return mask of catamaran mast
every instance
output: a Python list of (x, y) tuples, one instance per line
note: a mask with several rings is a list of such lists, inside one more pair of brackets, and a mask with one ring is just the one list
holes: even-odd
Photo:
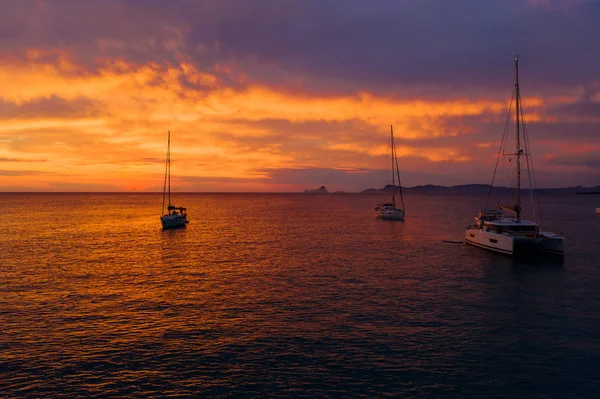
[(518, 55), (515, 59), (515, 88), (516, 110), (516, 149), (517, 161), (516, 165), (517, 173), (517, 189), (516, 195), (517, 203), (515, 208), (517, 221), (518, 223), (520, 221), (521, 211), (521, 166), (521, 157), (522, 151), (520, 147), (520, 99), (519, 86), (518, 63)]

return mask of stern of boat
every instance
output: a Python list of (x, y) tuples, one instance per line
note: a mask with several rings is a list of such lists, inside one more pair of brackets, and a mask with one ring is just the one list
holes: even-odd
[(548, 254), (553, 255), (564, 256), (564, 251), (563, 245), (564, 243), (564, 237), (553, 233), (541, 232), (534, 237), (520, 237), (515, 240), (515, 254), (522, 256), (534, 256)]
[(190, 222), (184, 217), (178, 216), (180, 217), (172, 217), (172, 215), (167, 215), (169, 216), (165, 216), (161, 217), (161, 222), (163, 230), (164, 229), (168, 229), (182, 227), (186, 225), (186, 224)]
[(395, 210), (396, 211), (388, 210), (381, 210), (377, 211), (377, 217), (383, 220), (398, 220), (403, 221), (404, 219), (404, 213), (403, 211)]
[(540, 251), (557, 255), (564, 255), (564, 237), (560, 236), (560, 235), (548, 232), (539, 232), (538, 235), (538, 242), (537, 246)]

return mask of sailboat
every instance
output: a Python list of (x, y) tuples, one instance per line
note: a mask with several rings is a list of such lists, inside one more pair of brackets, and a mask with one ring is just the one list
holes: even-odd
[[(528, 168), (530, 185), (531, 187), (531, 171), (529, 155), (529, 143), (525, 126), (520, 119), (523, 113), (520, 96), (518, 66), (518, 57), (514, 59), (515, 69), (515, 86), (513, 95), (516, 103), (515, 111), (516, 129), (516, 152), (504, 155), (516, 156), (516, 192), (515, 205), (500, 205), (499, 209), (510, 212), (512, 216), (506, 216), (502, 211), (494, 209), (481, 212), (475, 218), (475, 224), (466, 228), (465, 239), (466, 243), (492, 251), (509, 255), (525, 255), (542, 252), (563, 255), (563, 245), (564, 239), (561, 235), (549, 232), (541, 232), (537, 223), (522, 218), (521, 195), (521, 156), (526, 157)], [(499, 161), (505, 136), (503, 136), (501, 150), (498, 154)], [(490, 192), (494, 181), (496, 171), (495, 169)], [(521, 141), (521, 127), (523, 135), (523, 143)], [(531, 196), (533, 210), (533, 197)], [(522, 143), (525, 148), (521, 147)]]
[[(165, 177), (163, 191), (162, 211), (161, 222), (163, 229), (173, 228), (185, 226), (189, 222), (187, 219), (187, 209), (184, 207), (177, 207), (171, 204), (171, 167), (170, 144), (170, 130), (168, 133), (168, 146), (165, 170)], [(169, 203), (168, 204), (165, 214), (165, 203)]]
[[(392, 201), (377, 205), (375, 209), (378, 218), (388, 220), (404, 220), (405, 210), (400, 179), (393, 132), (393, 126), (391, 126), (390, 135), (390, 142), (392, 166), (392, 185), (394, 192), (392, 196)], [(400, 198), (401, 207), (398, 209), (396, 202), (396, 194), (395, 177), (394, 173), (395, 171), (398, 179), (398, 187)]]

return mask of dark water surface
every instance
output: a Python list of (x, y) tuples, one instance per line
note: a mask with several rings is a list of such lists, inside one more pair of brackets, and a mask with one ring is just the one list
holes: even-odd
[(545, 260), (517, 261), (467, 245), (442, 243), (444, 239), (460, 240), (466, 226), (486, 199), (472, 196), (407, 196), (407, 222), (387, 222), (374, 219), (373, 207), (382, 198), (368, 195), (178, 194), (178, 203), (188, 207), (191, 222), (185, 230), (161, 231), (159, 218), (161, 195), (97, 194), (0, 194), (3, 211), (0, 216), (0, 397), (175, 397), (179, 396), (238, 397), (596, 397), (600, 391), (600, 216), (593, 213), (600, 204), (600, 196), (542, 197), (547, 229), (564, 234), (568, 240), (564, 264)]

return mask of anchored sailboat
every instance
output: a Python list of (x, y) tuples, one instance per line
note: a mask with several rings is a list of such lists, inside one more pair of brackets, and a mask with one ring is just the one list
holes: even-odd
[[(393, 132), (393, 126), (391, 126), (390, 137), (390, 142), (392, 166), (392, 186), (394, 191), (391, 202), (380, 204), (379, 203), (375, 209), (377, 215), (380, 219), (391, 220), (404, 220), (405, 209), (404, 205), (398, 165)], [(400, 198), (401, 207), (397, 209), (396, 200), (396, 194), (395, 177), (394, 173), (395, 171), (398, 179), (398, 187)]]
[[(171, 204), (171, 168), (170, 145), (170, 130), (168, 133), (168, 148), (165, 169), (165, 176), (163, 192), (162, 211), (161, 222), (163, 229), (185, 226), (189, 222), (187, 219), (187, 209), (184, 207), (177, 207)], [(165, 203), (168, 202), (168, 205), (165, 212)]]
[[(487, 210), (479, 213), (475, 220), (475, 225), (467, 228), (465, 235), (466, 243), (493, 251), (510, 255), (517, 255), (530, 254), (536, 252), (545, 252), (563, 255), (563, 247), (564, 237), (553, 233), (539, 231), (539, 226), (534, 222), (522, 218), (521, 195), (521, 157), (526, 156), (529, 174), (533, 166), (529, 159), (529, 143), (524, 124), (520, 117), (523, 113), (519, 89), (518, 56), (515, 60), (515, 82), (514, 97), (516, 104), (515, 112), (516, 126), (516, 153), (504, 155), (516, 156), (516, 205), (500, 205), (500, 208), (515, 215), (507, 218), (500, 210)], [(523, 135), (525, 151), (521, 147), (521, 126)], [(505, 131), (501, 146), (501, 151), (504, 144)], [(495, 169), (492, 185), (496, 174)], [(531, 187), (531, 174), (529, 178)], [(498, 155), (498, 161), (500, 156), (502, 151)]]

